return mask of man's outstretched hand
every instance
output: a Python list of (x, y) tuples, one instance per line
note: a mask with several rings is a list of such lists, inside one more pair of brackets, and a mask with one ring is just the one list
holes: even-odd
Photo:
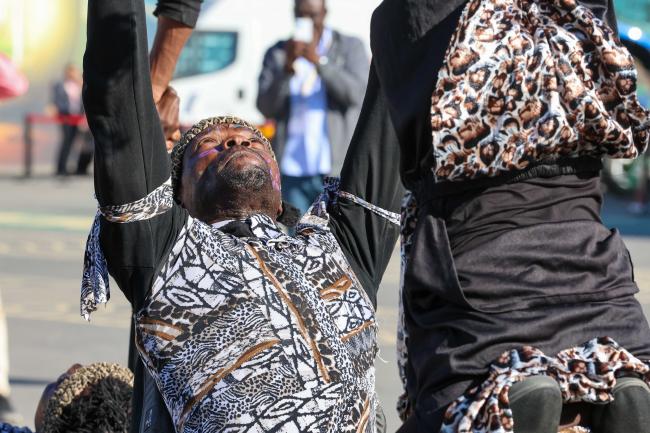
[(156, 105), (165, 136), (167, 152), (171, 152), (176, 141), (177, 141), (181, 138), (179, 118), (179, 110), (180, 100), (175, 90), (169, 85), (156, 103)]

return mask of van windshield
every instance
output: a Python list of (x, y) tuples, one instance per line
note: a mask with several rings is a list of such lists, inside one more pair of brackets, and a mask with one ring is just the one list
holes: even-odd
[(238, 36), (236, 32), (216, 31), (194, 31), (183, 50), (178, 61), (174, 78), (183, 78), (198, 75), (212, 73), (223, 69), (230, 65), (234, 62), (236, 57)]

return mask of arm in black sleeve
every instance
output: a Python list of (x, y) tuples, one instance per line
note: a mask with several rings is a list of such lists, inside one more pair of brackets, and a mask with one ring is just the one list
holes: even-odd
[(344, 54), (344, 62), (341, 64), (330, 62), (324, 65), (317, 65), (318, 72), (325, 85), (328, 96), (334, 100), (343, 107), (347, 108), (351, 106), (359, 106), (363, 100), (368, 70), (369, 61), (362, 41), (356, 38), (350, 37), (346, 37), (346, 48)]
[(201, 7), (202, 0), (158, 0), (156, 9), (154, 10), (154, 14), (156, 17), (163, 16), (179, 22), (189, 27), (194, 27), (198, 19)]
[(89, 125), (95, 139), (95, 190), (100, 206), (129, 203), (144, 197), (159, 186), (170, 176), (169, 160), (165, 150), (165, 142), (155, 106), (152, 98), (144, 7), (142, 0), (102, 0), (89, 2), (87, 47), (84, 57), (84, 85), (83, 98)]
[[(376, 206), (395, 213), (399, 213), (403, 190), (399, 176), (399, 147), (397, 138), (388, 112), (388, 108), (373, 65), (371, 66), (367, 89), (359, 118), (341, 173), (341, 190), (354, 195)], [(399, 234), (399, 226), (372, 212), (341, 197), (337, 207), (330, 210), (330, 226), (352, 267), (372, 301), (376, 306), (376, 292), (390, 258)]]
[[(88, 2), (88, 27), (86, 51), (84, 57), (84, 85), (83, 98), (89, 125), (95, 140), (95, 193), (100, 206), (127, 204), (143, 198), (169, 179), (170, 165), (166, 151), (164, 138), (152, 96), (147, 45), (144, 4), (142, 0), (94, 0)], [(167, 247), (173, 240), (184, 215), (177, 206), (172, 210), (149, 220), (124, 224), (108, 222), (102, 219), (100, 241), (107, 260), (109, 271), (129, 300), (137, 307), (150, 287), (153, 273)]]
[(275, 119), (279, 118), (288, 105), (288, 101), (290, 96), (290, 82), (292, 75), (285, 70), (286, 57), (283, 44), (277, 44), (268, 50), (265, 54), (261, 71), (258, 80), (258, 93), (256, 101), (256, 105), (259, 110), (266, 118)]

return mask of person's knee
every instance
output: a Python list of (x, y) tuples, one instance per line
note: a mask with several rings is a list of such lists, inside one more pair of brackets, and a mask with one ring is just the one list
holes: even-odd
[(650, 387), (640, 379), (627, 377), (618, 379), (613, 391), (613, 401), (604, 406), (597, 408), (594, 413), (594, 418), (592, 422), (593, 431), (596, 433), (625, 433), (629, 432), (642, 433), (650, 433)]
[(619, 378), (613, 392), (614, 399), (610, 404), (611, 409), (615, 409), (619, 408), (624, 411), (629, 411), (633, 409), (638, 409), (639, 413), (645, 416), (650, 423), (650, 389), (646, 383), (640, 379), (636, 378), (626, 378)]
[(562, 396), (558, 384), (551, 378), (544, 376), (536, 376), (517, 383), (511, 388), (508, 395), (513, 416), (515, 433), (538, 433), (557, 432), (562, 410)]

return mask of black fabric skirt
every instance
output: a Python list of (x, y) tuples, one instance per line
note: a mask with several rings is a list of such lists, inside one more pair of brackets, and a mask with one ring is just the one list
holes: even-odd
[[(534, 180), (532, 185), (509, 186), (462, 200), (463, 206), (435, 203), (420, 207), (404, 281), (405, 324), (408, 336), (407, 390), (419, 431), (437, 431), (447, 405), (460, 396), (470, 387), (484, 381), (490, 364), (503, 352), (524, 345), (535, 346), (550, 355), (600, 336), (609, 336), (642, 360), (650, 359), (650, 330), (640, 305), (633, 295), (638, 292), (629, 255), (618, 232), (604, 227), (597, 216), (600, 204), (597, 179), (562, 178), (550, 180)], [(459, 227), (454, 217), (467, 210), (473, 211), (462, 218), (464, 227)], [(552, 203), (543, 205), (546, 196)], [(468, 231), (473, 235), (462, 239)], [(582, 201), (586, 206), (575, 206)]]

